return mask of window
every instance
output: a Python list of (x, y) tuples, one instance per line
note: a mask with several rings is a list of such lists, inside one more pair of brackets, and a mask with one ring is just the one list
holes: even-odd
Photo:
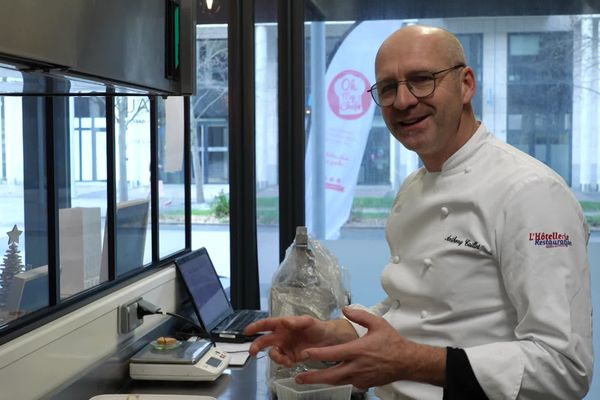
[(120, 276), (152, 262), (151, 227), (150, 159), (151, 155), (151, 148), (149, 99), (145, 97), (126, 97), (116, 96), (115, 100), (116, 168), (116, 215), (115, 226), (116, 266), (116, 275)]
[(192, 202), (192, 249), (206, 247), (220, 276), (230, 278), (229, 229), (229, 154), (228, 105), (228, 66), (227, 25), (198, 25), (196, 38), (197, 50), (197, 94), (191, 97), (191, 122)]
[[(102, 67), (103, 51), (123, 55), (134, 47), (126, 44), (137, 40), (125, 13), (121, 24), (111, 39), (83, 54), (70, 54), (69, 46), (52, 36), (52, 32), (64, 33), (59, 26), (49, 27), (47, 44), (55, 46), (47, 66), (38, 69), (42, 56), (24, 43), (8, 45), (0, 63), (0, 206), (4, 211), (0, 217), (0, 227), (7, 236), (0, 248), (6, 254), (0, 265), (0, 344), (27, 332), (81, 306), (95, 297), (109, 294), (128, 280), (164, 264), (178, 254), (190, 248), (190, 225), (183, 212), (189, 210), (188, 188), (183, 182), (188, 179), (189, 124), (183, 117), (190, 115), (189, 98), (181, 99), (173, 114), (160, 93), (191, 89), (187, 83), (190, 42), (186, 32), (195, 29), (195, 7), (191, 6), (177, 9), (177, 23), (172, 31), (177, 40), (172, 42), (182, 51), (167, 59), (169, 65), (159, 62), (146, 64), (140, 69), (135, 65), (153, 50), (136, 51), (133, 58), (117, 57), (122, 63), (121, 68), (112, 61)], [(161, 27), (161, 15), (173, 22), (159, 7), (145, 15)], [(181, 69), (167, 71), (174, 74), (173, 82), (166, 81), (163, 68), (176, 67), (176, 62)], [(50, 67), (64, 59), (69, 69)], [(107, 37), (95, 28), (86, 34)], [(172, 124), (178, 124), (178, 131), (171, 135), (168, 131)], [(227, 49), (220, 44), (221, 57), (227, 59)], [(32, 58), (14, 57), (15, 54), (30, 54)], [(156, 49), (166, 44), (158, 41)]]
[(74, 118), (72, 122), (73, 132), (71, 139), (71, 143), (72, 153), (74, 160), (72, 167), (72, 176), (75, 181), (88, 182), (106, 181), (106, 129), (105, 102), (103, 98), (99, 97), (76, 97), (71, 99), (73, 106), (73, 112)]
[[(2, 255), (0, 278), (0, 326), (20, 318), (49, 304), (47, 269), (47, 246), (43, 245), (36, 249), (36, 244), (43, 240), (47, 235), (45, 208), (46, 189), (44, 189), (45, 175), (25, 174), (25, 165), (44, 165), (45, 155), (45, 146), (43, 142), (43, 132), (33, 128), (34, 120), (23, 118), (24, 113), (37, 109), (37, 102), (32, 99), (1, 96), (0, 101), (0, 132), (2, 152), (2, 172), (0, 208), (12, 212), (3, 212), (0, 222), (1, 235), (0, 248)], [(27, 210), (36, 212), (26, 215)], [(29, 209), (28, 202), (34, 206)]]
[[(278, 115), (272, 111), (278, 102), (278, 69), (277, 24), (270, 22), (255, 23), (255, 117), (256, 125), (255, 129), (256, 143), (256, 214), (260, 296), (262, 309), (268, 309), (269, 289), (271, 285), (272, 277), (279, 264), (279, 200), (278, 151), (278, 143), (279, 122)], [(277, 3), (271, 0), (269, 9), (277, 10)], [(263, 13), (257, 9), (258, 14)]]
[[(153, 163), (151, 119), (151, 99), (144, 96), (78, 96), (33, 97), (2, 96), (0, 100), (0, 139), (2, 175), (0, 203), (3, 209), (12, 211), (3, 214), (0, 224), (7, 236), (7, 244), (1, 246), (4, 256), (0, 269), (0, 332), (23, 328), (29, 321), (52, 316), (53, 307), (81, 299), (96, 290), (102, 290), (103, 283), (131, 276), (144, 269), (158, 264), (159, 259), (153, 260), (152, 210), (153, 198), (151, 180)], [(162, 259), (185, 249), (185, 227), (182, 221), (177, 230), (181, 236), (163, 234), (161, 243)], [(163, 184), (158, 203), (161, 211), (170, 206), (169, 199), (183, 209), (183, 195), (175, 189), (165, 188)], [(175, 153), (183, 154), (183, 127)], [(57, 207), (55, 219), (49, 207), (51, 194)], [(46, 170), (49, 153), (54, 162), (52, 169)], [(184, 162), (180, 159), (175, 172), (181, 174)], [(183, 126), (183, 104), (179, 116), (179, 124)], [(48, 140), (52, 140), (53, 153), (48, 152)], [(57, 235), (48, 234), (55, 226)], [(50, 259), (48, 254), (56, 254), (56, 260)], [(56, 245), (56, 253), (47, 250)], [(114, 240), (109, 240), (112, 229)]]
[(184, 156), (185, 152), (184, 116), (184, 97), (173, 96), (166, 99), (156, 99), (157, 105), (158, 143), (158, 197), (159, 220), (159, 254), (161, 258), (165, 257), (182, 250), (186, 247), (185, 222)]
[(202, 180), (207, 183), (223, 184), (228, 182), (228, 110), (227, 98), (228, 88), (228, 68), (226, 26), (198, 26), (197, 50), (198, 54), (198, 92), (192, 101), (196, 132), (194, 137), (197, 154), (203, 175)]
[(386, 128), (375, 128), (370, 131), (365, 148), (357, 179), (359, 185), (373, 185), (382, 184), (389, 185), (390, 179), (390, 156), (389, 151), (390, 147), (389, 134)]
[(482, 116), (482, 93), (484, 89), (483, 84), (483, 34), (479, 33), (458, 33), (457, 36), (461, 43), (464, 49), (466, 58), (470, 67), (474, 70), (476, 79), (477, 89), (474, 99), (472, 101), (473, 106), (476, 116)]
[(228, 130), (225, 124), (203, 123), (199, 128), (201, 146), (199, 150), (202, 157), (202, 165), (207, 166), (203, 170), (204, 175), (203, 178), (205, 182), (215, 184), (224, 184), (228, 182), (229, 173), (228, 144)]
[(507, 141), (516, 147), (544, 162), (555, 170), (570, 184), (571, 180), (572, 125), (573, 103), (573, 50), (574, 44), (572, 32), (536, 32), (534, 33), (511, 33), (508, 37), (508, 59), (507, 80), (508, 102)]
[(106, 99), (102, 97), (73, 97), (68, 99), (70, 114), (69, 148), (71, 149), (70, 160), (70, 173), (72, 180), (69, 201), (59, 210), (60, 254), (61, 272), (60, 276), (61, 298), (70, 297), (108, 280), (108, 250), (106, 237), (107, 177)]

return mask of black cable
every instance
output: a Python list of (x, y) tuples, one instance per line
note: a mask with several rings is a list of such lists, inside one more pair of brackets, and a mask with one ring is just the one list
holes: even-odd
[(174, 317), (182, 320), (186, 322), (190, 325), (197, 330), (198, 336), (209, 338), (210, 336), (203, 327), (191, 319), (176, 313), (166, 312), (161, 311), (161, 308), (141, 298), (137, 303), (137, 312), (138, 318), (142, 318), (146, 315), (166, 315)]
[(161, 308), (143, 299), (141, 299), (137, 301), (137, 314), (138, 318), (142, 318), (146, 315), (160, 314), (161, 312)]
[(181, 315), (175, 313), (167, 312), (160, 312), (161, 314), (170, 316), (178, 318), (190, 324), (196, 329), (197, 329), (199, 335), (205, 335), (206, 333), (205, 329), (201, 326), (191, 319)]

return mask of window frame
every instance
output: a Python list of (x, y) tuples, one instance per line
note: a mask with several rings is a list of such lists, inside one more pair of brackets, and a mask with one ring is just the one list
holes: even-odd
[[(190, 149), (190, 103), (188, 95), (184, 97), (184, 153), (185, 245), (183, 249), (162, 258), (159, 257), (158, 187), (158, 137), (156, 103), (157, 96), (148, 96), (150, 100), (150, 165), (152, 257), (152, 262), (148, 265), (142, 265), (116, 278), (115, 248), (116, 188), (116, 155), (114, 99), (117, 94), (108, 94), (105, 100), (105, 109), (107, 144), (107, 229), (114, 234), (108, 236), (109, 249), (108, 280), (65, 299), (60, 299), (60, 275), (56, 272), (59, 261), (59, 248), (58, 209), (71, 206), (68, 137), (69, 132), (68, 97), (63, 95), (45, 96), (23, 96), (23, 115), (37, 114), (35, 125), (38, 129), (34, 134), (24, 135), (24, 147), (27, 139), (37, 141), (42, 137), (44, 148), (42, 154), (47, 174), (43, 177), (35, 174), (42, 170), (37, 163), (24, 163), (24, 178), (34, 181), (41, 179), (46, 181), (45, 205), (38, 203), (29, 204), (25, 201), (25, 214), (45, 215), (46, 219), (41, 222), (47, 226), (47, 235), (37, 239), (35, 254), (47, 251), (49, 298), (48, 306), (34, 311), (8, 322), (0, 327), (0, 345), (8, 342), (116, 291), (144, 277), (159, 271), (173, 262), (177, 257), (191, 251), (191, 174), (189, 153)], [(29, 225), (26, 217), (25, 230)]]

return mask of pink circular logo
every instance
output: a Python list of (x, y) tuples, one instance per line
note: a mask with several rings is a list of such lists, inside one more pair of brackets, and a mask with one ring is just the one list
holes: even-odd
[(370, 94), (366, 91), (369, 87), (369, 81), (362, 73), (352, 70), (345, 70), (336, 75), (329, 85), (328, 92), (328, 103), (334, 113), (340, 118), (350, 120), (357, 119), (364, 115), (368, 110), (372, 100)]

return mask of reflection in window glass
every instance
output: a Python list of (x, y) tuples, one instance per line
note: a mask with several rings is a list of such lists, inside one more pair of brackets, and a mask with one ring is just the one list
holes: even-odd
[[(27, 123), (35, 123), (37, 114), (34, 101), (29, 100), (26, 104), (21, 97), (0, 97), (0, 209), (5, 211), (0, 214), (0, 250), (1, 254), (0, 271), (0, 326), (33, 311), (47, 306), (49, 301), (48, 289), (47, 254), (44, 250), (37, 249), (32, 244), (29, 258), (26, 250), (28, 237), (33, 244), (36, 237), (44, 237), (48, 234), (45, 225), (45, 214), (43, 219), (36, 219), (42, 214), (28, 215), (30, 225), (34, 230), (30, 233), (25, 227), (25, 207), (24, 174), (29, 165), (45, 164), (45, 148), (31, 147), (24, 155), (24, 141), (43, 143), (43, 132), (35, 129), (26, 130), (30, 136), (24, 139), (24, 112), (28, 116)], [(31, 188), (27, 195), (43, 200), (46, 196), (45, 185), (41, 184), (36, 188)], [(34, 204), (32, 209), (42, 213), (46, 213), (46, 207), (41, 208)], [(46, 176), (39, 176), (41, 182), (45, 182)]]
[(158, 98), (159, 172), (159, 241), (161, 258), (180, 250), (185, 247), (184, 188), (183, 157), (184, 153), (183, 143), (184, 117), (184, 105), (182, 97), (170, 97), (165, 100)]
[(104, 97), (69, 97), (70, 117), (70, 132), (69, 136), (71, 188), (71, 207), (59, 209), (60, 259), (61, 271), (60, 278), (61, 298), (69, 297), (108, 280), (108, 251), (106, 231), (106, 215), (107, 193), (106, 172), (107, 164), (106, 117), (105, 112), (106, 102)]
[(197, 53), (197, 94), (191, 97), (191, 122), (191, 153), (192, 175), (191, 183), (192, 211), (192, 249), (206, 247), (219, 275), (229, 277), (230, 273), (229, 217), (228, 120), (228, 86), (227, 25), (198, 25), (196, 45)]
[(116, 231), (115, 243), (116, 247), (116, 275), (120, 276), (152, 261), (150, 202), (150, 130), (149, 99), (144, 97), (115, 97), (115, 113), (117, 202), (115, 227)]

